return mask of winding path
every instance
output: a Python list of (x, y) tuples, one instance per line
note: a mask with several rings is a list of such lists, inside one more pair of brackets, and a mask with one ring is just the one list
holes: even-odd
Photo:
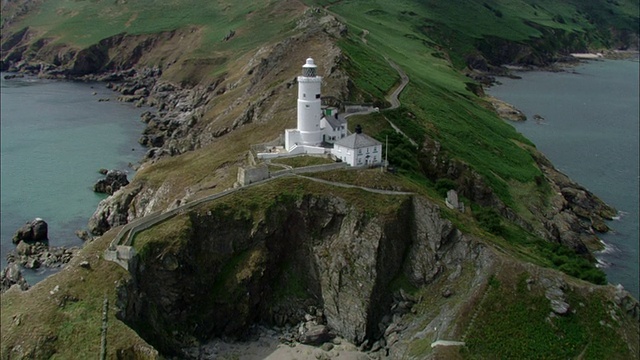
[(405, 72), (396, 64), (390, 60), (386, 56), (385, 59), (389, 64), (393, 68), (397, 71), (401, 79), (401, 84), (389, 95), (385, 98), (391, 103), (391, 107), (385, 110), (390, 110), (398, 108), (401, 104), (399, 100), (399, 95), (409, 83), (409, 79)]
[[(386, 56), (385, 59), (389, 64), (392, 67), (397, 71), (401, 78), (401, 82), (399, 86), (389, 95), (385, 98), (391, 103), (391, 107), (384, 110), (390, 110), (397, 109), (401, 104), (399, 100), (399, 96), (401, 92), (405, 89), (409, 82), (409, 78), (403, 70), (396, 64), (390, 60)], [(417, 143), (400, 129), (390, 120), (385, 116), (385, 118), (387, 121), (397, 133), (399, 133), (405, 137), (414, 147), (418, 147)]]
[[(296, 171), (303, 172), (314, 170), (314, 166), (310, 166), (277, 173), (278, 174), (264, 180), (260, 181), (241, 187), (230, 189), (192, 201), (165, 212), (156, 212), (143, 217), (138, 218), (123, 226), (111, 242), (108, 248), (105, 252), (105, 259), (116, 262), (128, 271), (129, 261), (132, 256), (132, 251), (133, 240), (138, 233), (150, 228), (175, 216), (191, 209), (201, 204), (219, 199), (227, 196), (271, 181), (286, 176), (294, 176), (316, 182), (338, 187), (358, 189), (373, 193), (388, 195), (412, 195), (412, 192), (407, 192), (377, 189), (337, 182), (330, 181), (297, 174)], [(349, 169), (359, 169), (357, 166)]]
[[(400, 75), (401, 83), (388, 95), (384, 98), (392, 105), (390, 107), (383, 110), (383, 111), (396, 109), (400, 107), (401, 103), (399, 100), (399, 96), (408, 84), (409, 82), (409, 78), (402, 68), (385, 56), (384, 58), (391, 67)], [(385, 116), (385, 118), (392, 128), (398, 133), (404, 136), (414, 147), (418, 147), (418, 144)], [(369, 34), (369, 30), (363, 29), (361, 39), (364, 44), (368, 46), (368, 43), (365, 37)], [(375, 110), (370, 110), (364, 112), (354, 113), (347, 116), (369, 114)]]

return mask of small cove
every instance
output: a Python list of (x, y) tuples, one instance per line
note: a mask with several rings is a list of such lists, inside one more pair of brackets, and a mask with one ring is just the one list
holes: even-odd
[[(540, 72), (523, 72), (518, 74), (522, 79), (499, 78), (501, 85), (487, 89), (488, 93), (515, 106), (526, 114), (529, 120), (513, 124), (516, 129), (535, 143), (537, 148), (549, 158), (557, 168), (588, 189), (619, 211), (619, 216), (608, 224), (613, 231), (600, 236), (607, 248), (596, 255), (612, 284), (620, 283), (637, 298), (639, 294), (638, 240), (639, 236), (638, 223), (639, 175), (639, 68), (637, 59), (629, 60), (592, 61), (560, 73)], [(541, 115), (544, 120), (534, 121), (534, 115)]]
[[(144, 110), (115, 100), (117, 94), (107, 89), (104, 84), (46, 80), (30, 77), (5, 80), (3, 72), (1, 79), (1, 232), (2, 267), (6, 266), (6, 254), (15, 248), (11, 241), (14, 232), (26, 222), (38, 217), (43, 218), (49, 225), (50, 246), (82, 246), (82, 241), (75, 236), (75, 230), (86, 228), (87, 223), (100, 201), (107, 196), (92, 192), (92, 185), (103, 176), (98, 173), (99, 168), (118, 169), (128, 172), (130, 181), (135, 173), (127, 164), (139, 162), (146, 150), (136, 142), (145, 126), (138, 118)], [(24, 270), (24, 276), (32, 284), (49, 274), (50, 270), (41, 269), (36, 271)], [(99, 103), (98, 99), (110, 99)]]

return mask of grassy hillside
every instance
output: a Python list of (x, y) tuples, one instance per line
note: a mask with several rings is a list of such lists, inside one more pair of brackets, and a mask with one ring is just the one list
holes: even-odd
[[(172, 63), (179, 63), (168, 71), (165, 77), (176, 83), (194, 83), (193, 77), (200, 81), (211, 82), (235, 66), (234, 62), (248, 52), (252, 52), (263, 45), (276, 42), (291, 34), (291, 30), (295, 27), (295, 20), (305, 9), (304, 5), (296, 1), (263, 1), (259, 2), (209, 1), (175, 1), (167, 2), (150, 0), (134, 1), (91, 1), (53, 0), (29, 4), (30, 12), (11, 21), (3, 31), (3, 35), (27, 27), (40, 38), (46, 39), (51, 45), (68, 46), (78, 49), (82, 49), (119, 34), (139, 36), (141, 42), (151, 38), (156, 44), (153, 52), (145, 51), (143, 58), (144, 65), (165, 69)], [(152, 38), (158, 33), (179, 32), (180, 39), (168, 46)], [(15, 5), (8, 3), (3, 10), (3, 24), (15, 11)], [(225, 37), (234, 41), (224, 41)]]
[[(133, 1), (89, 1), (57, 0), (42, 2), (35, 12), (22, 22), (12, 25), (16, 27), (23, 25), (39, 30), (44, 37), (52, 38), (61, 43), (70, 43), (82, 47), (94, 44), (103, 39), (124, 32), (132, 35), (157, 33), (191, 27), (201, 27), (206, 30), (201, 43), (194, 50), (196, 54), (208, 54), (215, 43), (219, 50), (225, 50), (224, 43), (220, 47), (220, 42), (232, 29), (243, 29), (237, 36), (243, 39), (239, 45), (237, 41), (233, 45), (234, 50), (243, 49), (252, 49), (270, 40), (274, 35), (287, 29), (287, 19), (281, 15), (297, 10), (291, 4), (281, 3), (285, 6), (274, 6), (275, 1), (249, 2), (219, 1), (215, 2), (205, 1), (190, 1), (180, 0), (168, 2), (151, 0)], [(261, 21), (254, 21), (257, 17)]]
[[(130, 278), (129, 274), (114, 263), (103, 260), (101, 256), (115, 234), (111, 232), (83, 248), (81, 253), (68, 264), (62, 274), (50, 277), (36, 285), (27, 292), (9, 290), (1, 296), (2, 311), (0, 312), (2, 345), (1, 359), (21, 358), (26, 359), (79, 359), (96, 358), (100, 352), (103, 298), (108, 298), (109, 304), (107, 342), (109, 346), (108, 358), (116, 358), (116, 349), (120, 350), (120, 355), (130, 358), (137, 353), (140, 359), (152, 359), (155, 351), (131, 329), (115, 317), (118, 307), (115, 284), (126, 281)], [(89, 266), (79, 266), (82, 261), (88, 262)], [(148, 356), (142, 356), (146, 352)]]
[[(485, 177), (504, 201), (513, 204), (514, 198), (509, 189), (508, 181), (531, 182), (540, 173), (524, 145), (533, 145), (509, 125), (500, 120), (490, 111), (484, 108), (483, 101), (470, 90), (468, 85), (471, 81), (458, 72), (439, 50), (436, 44), (417, 30), (416, 26), (421, 20), (399, 21), (408, 16), (403, 14), (420, 10), (406, 2), (403, 6), (394, 7), (394, 14), (381, 10), (382, 5), (365, 6), (356, 2), (347, 2), (329, 8), (339, 14), (343, 14), (351, 28), (351, 36), (339, 44), (348, 56), (351, 73), (359, 88), (369, 92), (372, 97), (381, 98), (397, 78), (397, 73), (385, 62), (385, 56), (400, 66), (412, 80), (400, 97), (403, 107), (385, 115), (420, 144), (426, 136), (437, 139), (449, 155), (470, 164)], [(368, 31), (366, 46), (360, 38), (364, 29)]]
[[(404, 37), (405, 41), (397, 40), (387, 45), (399, 48), (409, 39), (415, 40), (449, 55), (457, 68), (463, 67), (465, 56), (476, 51), (478, 45), (488, 40), (510, 41), (520, 43), (530, 42), (552, 33), (558, 35), (557, 31), (572, 33), (580, 40), (574, 45), (586, 48), (608, 48), (616, 46), (617, 42), (610, 30), (615, 28), (617, 33), (625, 33), (624, 37), (638, 32), (638, 4), (632, 1), (576, 0), (555, 1), (549, 0), (521, 0), (499, 1), (494, 0), (446, 1), (431, 0), (423, 1), (404, 0), (395, 2), (393, 7), (389, 7), (384, 1), (357, 1), (326, 0), (315, 2), (344, 16), (355, 26), (362, 28), (385, 28), (398, 35)], [(547, 39), (553, 42), (561, 39)]]

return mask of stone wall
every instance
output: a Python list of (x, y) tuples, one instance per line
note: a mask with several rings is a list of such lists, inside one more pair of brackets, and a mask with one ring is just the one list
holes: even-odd
[(254, 166), (242, 167), (238, 168), (237, 182), (242, 186), (243, 186), (269, 178), (269, 170), (266, 164), (261, 164)]

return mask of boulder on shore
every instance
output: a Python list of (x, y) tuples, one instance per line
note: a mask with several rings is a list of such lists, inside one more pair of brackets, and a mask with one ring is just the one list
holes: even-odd
[(19, 229), (17, 230), (12, 239), (13, 243), (17, 245), (20, 241), (31, 242), (35, 242), (48, 241), (48, 225), (45, 221), (40, 218), (37, 218), (32, 221), (27, 223)]
[(24, 278), (19, 267), (17, 263), (9, 263), (7, 267), (0, 272), (0, 293), (4, 292), (13, 286), (17, 284), (21, 290), (25, 291), (29, 288), (29, 284), (27, 282)]
[(122, 187), (128, 185), (129, 182), (125, 173), (121, 171), (117, 170), (111, 170), (106, 173), (106, 178), (100, 180), (95, 184), (93, 188), (94, 192), (105, 193), (111, 195)]
[(36, 269), (41, 267), (52, 268), (58, 268), (68, 263), (73, 257), (78, 249), (75, 247), (69, 248), (63, 247), (51, 247), (46, 243), (39, 242), (33, 243), (26, 243), (22, 240), (17, 246), (14, 252), (10, 252), (6, 257), (9, 264), (15, 263), (25, 268), (32, 269)]

